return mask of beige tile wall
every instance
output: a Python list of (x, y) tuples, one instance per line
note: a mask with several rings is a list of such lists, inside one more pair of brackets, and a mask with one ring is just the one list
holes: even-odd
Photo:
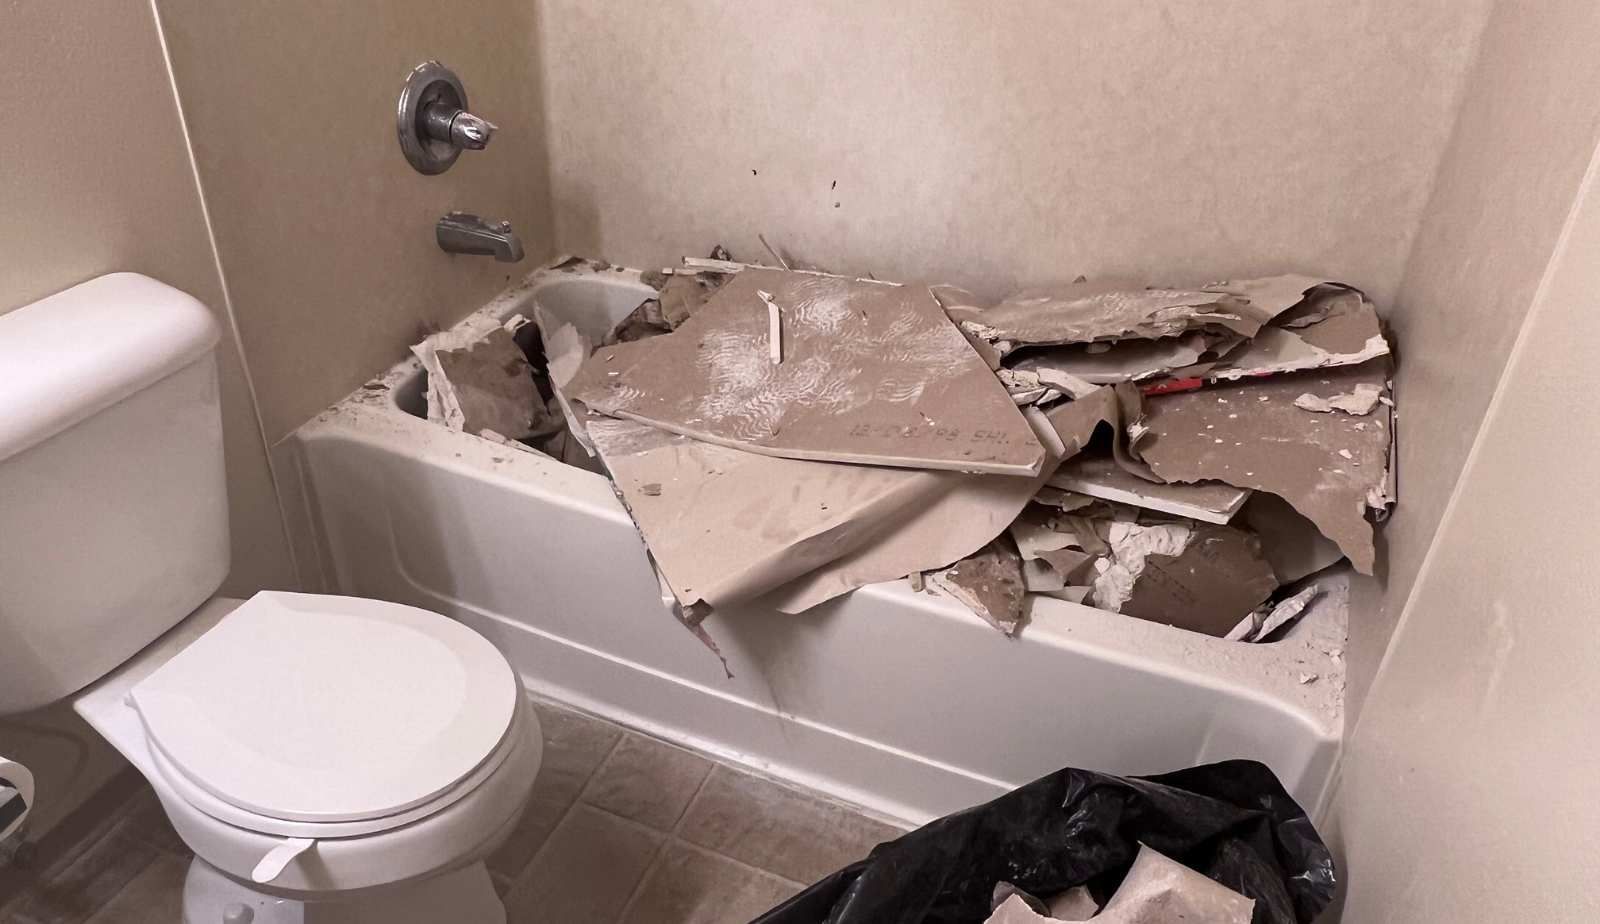
[(1416, 0), (1406, 3), (1289, 0), (1241, 5), (1040, 0), (891, 3), (700, 0), (653, 4), (578, 0), (537, 0), (558, 242), (561, 248), (648, 267), (727, 241), (741, 257), (760, 257), (759, 232), (804, 260), (891, 278), (939, 277), (997, 294), (1020, 283), (1119, 273), (1185, 278), (1303, 269), (1352, 281), (1387, 301), (1396, 289), (1488, 5), (1487, 0)]
[[(1544, 291), (1528, 312), (1527, 326), (1437, 538), (1348, 750), (1336, 811), (1344, 847), (1349, 893), (1343, 920), (1355, 924), (1388, 922), (1593, 921), (1600, 906), (1600, 879), (1593, 874), (1595, 831), (1600, 828), (1600, 802), (1594, 795), (1595, 768), (1600, 762), (1595, 703), (1600, 699), (1600, 636), (1595, 630), (1595, 601), (1600, 598), (1600, 492), (1595, 491), (1594, 462), (1600, 443), (1585, 396), (1592, 378), (1600, 319), (1600, 151), (1594, 151), (1589, 183)], [(1544, 53), (1594, 34), (1540, 44)]]
[[(148, 4), (139, 0), (61, 0), (49, 3), (0, 3), (0, 182), (0, 313), (99, 275), (124, 269), (144, 273), (189, 292), (213, 308), (227, 329), (225, 303), (154, 19)], [(261, 587), (293, 587), (294, 580), (260, 431), (236, 343), (229, 329), (219, 349), (234, 564), (224, 592), (246, 595)], [(126, 764), (64, 705), (0, 723), (0, 752), (31, 765), (40, 780), (40, 801), (32, 833), (40, 836)]]
[[(95, 276), (121, 269), (142, 272), (189, 292), (213, 308), (226, 323), (224, 298), (150, 5), (136, 0), (66, 0), (56, 3), (5, 4), (0, 19), (0, 122), (8, 127), (0, 133), (0, 311), (11, 309)], [(264, 586), (292, 586), (294, 580), (260, 434), (239, 354), (230, 334), (219, 351), (229, 478), (234, 570), (225, 590), (245, 594)]]
[[(543, 133), (531, 6), (521, 0), (494, 0), (455, 6), (412, 0), (329, 3), (299, 0), (260, 4), (157, 0), (222, 259), (270, 441), (277, 439), (403, 355), (422, 323), (450, 324), (531, 267), (443, 254), (433, 240), (433, 222), (448, 209), (463, 209), (513, 221), (533, 261), (549, 251), (550, 229), (544, 202)], [(404, 78), (414, 65), (428, 58), (442, 59), (463, 77), (473, 107), (502, 127), (488, 150), (466, 155), (446, 174), (429, 178), (411, 171), (395, 139), (395, 103)]]
[(1356, 714), (1412, 585), (1547, 263), (1600, 130), (1600, 5), (1584, 0), (1543, 3), (1500, 0), (1491, 19), (1463, 101), (1460, 117), (1404, 276), (1392, 320), (1402, 353), (1396, 383), (1401, 409), (1399, 468), (1403, 501), (1386, 529), (1389, 575), (1375, 618), (1351, 639), (1350, 714)]

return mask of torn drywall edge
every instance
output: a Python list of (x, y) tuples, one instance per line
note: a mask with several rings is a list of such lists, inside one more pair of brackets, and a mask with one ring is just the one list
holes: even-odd
[(431, 335), (410, 348), (428, 374), (427, 398), (429, 419), (451, 429), (474, 433), (488, 429), (516, 440), (544, 431), (546, 410), (534, 383), (534, 370), (513, 335), (529, 321), (518, 314), (480, 335), (462, 330), (445, 331)]
[(571, 404), (567, 395), (567, 388), (573, 376), (593, 351), (592, 344), (574, 325), (554, 318), (535, 303), (535, 318), (545, 350), (548, 375), (551, 387), (567, 424), (569, 433), (588, 456), (595, 457), (596, 451), (583, 426), (583, 421)]
[[(687, 604), (703, 601), (717, 608), (754, 598), (861, 547), (910, 509), (927, 505), (972, 477), (954, 473), (904, 470), (774, 458), (696, 441), (631, 421), (592, 416), (586, 420), (588, 432), (660, 570), (677, 598)], [(766, 504), (774, 485), (786, 485), (783, 505)]]
[(977, 552), (944, 569), (927, 573), (926, 580), (934, 587), (957, 600), (985, 621), (1008, 636), (1015, 636), (1024, 617), (1027, 594), (1022, 560), (1008, 538), (1003, 535), (988, 543)]
[(1084, 454), (1064, 463), (1047, 482), (1048, 486), (1100, 499), (1220, 525), (1228, 524), (1250, 496), (1250, 491), (1219, 483), (1199, 484), (1167, 484), (1150, 482), (1132, 475), (1110, 458)]
[(1047, 450), (1049, 458), (1039, 476), (1027, 481), (1006, 476), (977, 476), (953, 483), (951, 491), (909, 510), (906, 518), (887, 524), (875, 540), (774, 592), (766, 601), (781, 612), (797, 613), (864, 585), (896, 579), (913, 571), (934, 571), (972, 554), (1008, 528), (1061, 460), (1082, 450), (1101, 424), (1115, 425), (1120, 411), (1113, 390), (1101, 388), (1096, 395), (1042, 412), (1029, 407), (1023, 416)]
[(1386, 381), (1386, 364), (1382, 359), (1359, 366), (1339, 367), (1149, 398), (1144, 405), (1148, 439), (1139, 445), (1142, 457), (1158, 478), (1172, 482), (1217, 481), (1281, 496), (1340, 547), (1360, 572), (1371, 574), (1374, 563), (1372, 526), (1364, 516), (1371, 490), (1381, 485), (1388, 466), (1389, 415), (1381, 410), (1366, 418), (1308, 414), (1292, 404), (1297, 395), (1308, 392), (1324, 396), (1352, 391), (1358, 383)]

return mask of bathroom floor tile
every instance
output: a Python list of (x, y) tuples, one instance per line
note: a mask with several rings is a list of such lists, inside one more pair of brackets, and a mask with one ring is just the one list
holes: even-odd
[(173, 924), (182, 920), (182, 892), (190, 861), (173, 854), (162, 854), (147, 866), (92, 916), (87, 920), (86, 924)]
[(680, 842), (668, 844), (650, 871), (642, 888), (622, 919), (622, 924), (745, 924), (799, 890), (800, 885), (729, 859)]
[(677, 833), (682, 839), (746, 863), (798, 881), (812, 882), (867, 855), (876, 844), (900, 836), (901, 830), (824, 799), (724, 765), (717, 766), (694, 801)]
[[(899, 831), (825, 798), (771, 781), (555, 703), (535, 700), (545, 740), (544, 760), (528, 808), (506, 844), (489, 859), (492, 882), (508, 908), (508, 924), (578, 921), (600, 924), (744, 924), (810, 882), (859, 857)], [(103, 792), (103, 804), (42, 870), (20, 876), (20, 891), (0, 894), (0, 924), (136, 924), (177, 922), (189, 855), (149, 786), (130, 780), (124, 789)]]
[(505, 900), (508, 924), (543, 924), (547, 922), (610, 922), (616, 919), (660, 848), (664, 836), (643, 826), (580, 803), (566, 815)]
[(0, 924), (80, 924), (105, 905), (131, 881), (163, 855), (158, 849), (128, 836), (119, 828), (114, 828), (89, 847), (54, 869), (44, 871), (35, 883), (0, 908)]
[(535, 700), (544, 740), (544, 751), (541, 766), (528, 807), (507, 841), (487, 861), (491, 871), (513, 878), (521, 873), (575, 801), (595, 771), (621, 738), (624, 731), (618, 726), (548, 702)]
[(584, 802), (662, 831), (670, 831), (681, 817), (712, 767), (711, 761), (695, 753), (629, 731), (596, 773), (581, 797)]

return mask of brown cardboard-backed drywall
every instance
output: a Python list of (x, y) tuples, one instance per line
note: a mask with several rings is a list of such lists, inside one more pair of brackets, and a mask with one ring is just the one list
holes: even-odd
[(1391, 302), (1489, 0), (1437, 0), (1349, 5), (1322, 0), (1205, 4), (953, 0), (908, 8), (880, 3), (700, 0), (620, 6), (583, 0), (536, 0), (549, 121), (557, 240), (562, 248), (639, 266), (666, 265), (724, 240), (743, 259), (761, 256), (759, 233), (794, 256), (837, 271), (962, 284), (994, 298), (1028, 285), (1119, 275), (1203, 284), (1223, 275), (1318, 271), (1363, 287), (1381, 304)]
[(1169, 481), (1221, 480), (1234, 486), (1278, 494), (1339, 545), (1360, 573), (1372, 574), (1376, 563), (1372, 527), (1365, 518), (1370, 501), (1383, 484), (1389, 460), (1391, 418), (1387, 412), (1361, 418), (1313, 413), (1294, 405), (1297, 396), (1307, 393), (1325, 397), (1346, 393), (1363, 384), (1383, 384), (1389, 371), (1381, 359), (1366, 364), (1274, 376), (1237, 386), (1220, 385), (1191, 392), (1151, 397), (1145, 404), (1145, 422), (1150, 434), (1137, 445), (1142, 456), (1157, 476)]
[[(265, 4), (219, 4), (204, 0), (158, 0), (160, 11), (224, 270), (258, 393), (268, 439), (274, 441), (403, 356), (424, 323), (446, 328), (534, 267), (550, 249), (541, 101), (532, 8), (518, 0), (489, 0), (442, 14), (436, 5), (413, 0), (332, 4), (298, 0)], [(453, 68), (464, 83), (472, 109), (500, 126), (486, 150), (464, 153), (447, 173), (419, 175), (404, 160), (396, 140), (395, 101), (410, 69), (432, 57)], [(435, 243), (434, 223), (456, 208), (512, 222), (530, 258), (514, 267), (485, 257), (447, 255)]]

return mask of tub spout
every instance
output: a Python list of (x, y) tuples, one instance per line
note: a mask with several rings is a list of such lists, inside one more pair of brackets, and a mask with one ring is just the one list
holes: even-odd
[(498, 262), (517, 262), (523, 259), (524, 251), (520, 240), (507, 221), (491, 223), (474, 214), (462, 212), (451, 212), (439, 220), (436, 226), (436, 239), (441, 249), (449, 253), (479, 255), (492, 255)]

